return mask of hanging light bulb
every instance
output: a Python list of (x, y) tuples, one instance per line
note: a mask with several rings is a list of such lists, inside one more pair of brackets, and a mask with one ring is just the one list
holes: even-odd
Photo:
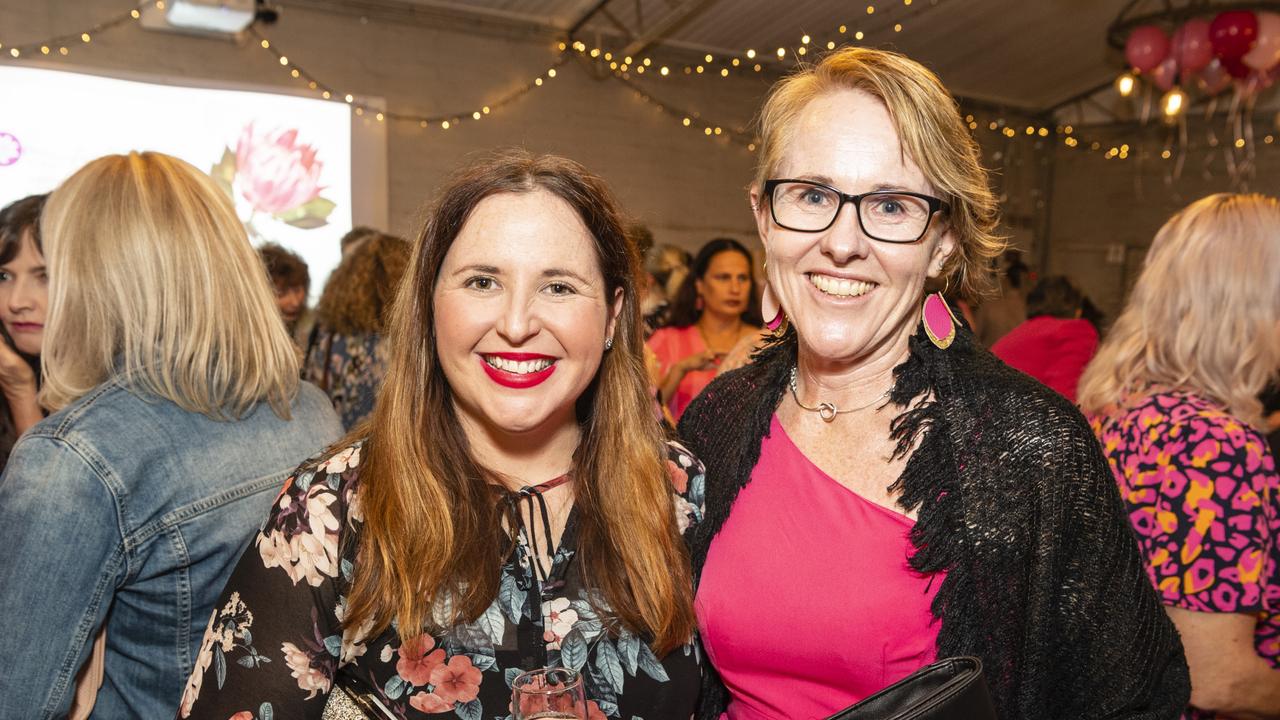
[(1161, 105), (1164, 115), (1168, 118), (1173, 118), (1178, 116), (1184, 111), (1186, 103), (1186, 95), (1180, 87), (1175, 87), (1164, 95), (1161, 101)]
[(1134, 76), (1129, 72), (1125, 72), (1118, 77), (1115, 84), (1117, 91), (1122, 97), (1129, 97), (1132, 93), (1134, 89), (1136, 80)]

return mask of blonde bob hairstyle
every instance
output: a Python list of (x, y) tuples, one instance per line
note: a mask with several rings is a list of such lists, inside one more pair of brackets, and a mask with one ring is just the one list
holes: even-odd
[(758, 194), (780, 168), (798, 118), (810, 102), (826, 93), (849, 89), (864, 91), (884, 103), (905, 152), (950, 207), (945, 219), (954, 233), (957, 247), (947, 260), (940, 278), (950, 283), (953, 276), (960, 275), (955, 283), (963, 294), (977, 298), (992, 290), (991, 261), (1003, 251), (1007, 243), (997, 234), (998, 204), (990, 189), (987, 171), (980, 165), (980, 150), (962, 120), (957, 103), (935, 75), (920, 64), (900, 54), (868, 48), (843, 47), (825, 55), (816, 65), (806, 66), (775, 84), (764, 104), (759, 119), (761, 153), (752, 188)]
[(118, 379), (132, 387), (169, 400), (185, 410), (222, 420), (239, 418), (264, 399), (285, 420), (299, 383), (298, 359), (274, 303), (264, 267), (249, 242), (229, 198), (205, 174), (185, 162), (161, 153), (134, 153), (101, 157), (80, 169), (50, 196), (40, 221), (49, 269), (49, 312), (44, 336), (42, 404), (51, 409), (62, 408), (108, 380)]
[(1100, 413), (1132, 396), (1163, 388), (1189, 391), (1221, 404), (1238, 419), (1262, 429), (1262, 407), (1258, 397), (1280, 367), (1280, 285), (1275, 274), (1280, 265), (1280, 201), (1261, 194), (1221, 194), (1204, 197), (1175, 214), (1156, 234), (1128, 302), (1082, 376), (1077, 397), (1085, 413)]

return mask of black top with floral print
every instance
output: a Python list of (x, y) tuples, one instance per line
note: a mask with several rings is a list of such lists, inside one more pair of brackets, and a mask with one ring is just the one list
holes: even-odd
[[(661, 720), (692, 716), (700, 680), (700, 657), (692, 642), (658, 660), (643, 640), (625, 629), (607, 633), (599, 615), (607, 607), (599, 593), (583, 586), (576, 564), (577, 510), (572, 508), (548, 578), (539, 581), (523, 531), (503, 568), (498, 596), (478, 620), (435, 635), (424, 634), (402, 644), (393, 628), (370, 640), (365, 629), (342, 628), (346, 590), (351, 582), (356, 542), (363, 520), (357, 491), (361, 445), (357, 443), (322, 461), (305, 464), (286, 485), (254, 543), (239, 562), (210, 619), (195, 668), (185, 688), (177, 717), (216, 720), (266, 720), (320, 717), (334, 682), (368, 690), (400, 719), (456, 716), (465, 720), (510, 720), (511, 679), (524, 671), (545, 666), (568, 666), (583, 673), (591, 719)], [(703, 466), (682, 446), (670, 442), (668, 467), (675, 491), (674, 507), (681, 532), (702, 518)]]

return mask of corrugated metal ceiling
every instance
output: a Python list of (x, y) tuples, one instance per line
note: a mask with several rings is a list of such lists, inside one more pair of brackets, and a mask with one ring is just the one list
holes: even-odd
[[(934, 69), (954, 93), (968, 98), (1029, 109), (1043, 109), (1112, 78), (1119, 71), (1118, 56), (1106, 46), (1105, 29), (1125, 3), (1120, 0), (909, 0), (861, 0), (854, 2), (811, 0), (607, 0), (586, 25), (581, 36), (646, 37), (658, 25), (657, 42), (646, 51), (657, 60), (665, 50), (672, 53), (691, 50), (721, 55), (754, 49), (770, 56), (778, 47), (797, 48), (803, 35), (811, 35), (811, 49), (824, 50), (827, 42), (854, 42), (854, 32), (864, 32), (861, 43), (900, 50)], [(465, 14), (498, 16), (564, 31), (601, 3), (595, 0), (412, 0), (413, 4)], [(663, 20), (673, 10), (684, 15), (678, 23), (662, 28)]]

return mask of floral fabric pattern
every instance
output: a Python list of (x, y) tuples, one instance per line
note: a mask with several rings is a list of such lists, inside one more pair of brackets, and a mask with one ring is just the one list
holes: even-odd
[[(576, 508), (572, 509), (547, 579), (539, 582), (523, 532), (502, 569), (498, 595), (480, 618), (435, 635), (423, 633), (402, 644), (394, 628), (369, 639), (369, 627), (346, 628), (343, 619), (362, 521), (358, 490), (361, 444), (353, 445), (323, 460), (305, 465), (286, 484), (255, 542), (241, 559), (208, 625), (193, 674), (185, 686), (178, 718), (218, 719), (319, 718), (335, 683), (359, 688), (376, 696), (397, 718), (456, 717), (466, 720), (511, 720), (511, 681), (522, 672), (544, 666), (568, 666), (583, 673), (591, 719), (658, 720), (692, 715), (700, 681), (700, 657), (692, 642), (658, 659), (644, 640), (623, 628), (606, 630), (607, 604), (598, 592), (584, 585), (574, 562), (578, 522)], [(674, 491), (672, 508), (682, 529), (702, 518), (704, 483), (703, 466), (679, 444), (669, 443), (668, 468)]]
[(314, 330), (314, 339), (309, 343), (303, 370), (303, 379), (316, 385), (328, 395), (346, 430), (349, 430), (372, 414), (378, 389), (386, 373), (389, 359), (387, 346), (380, 335), (369, 333), (346, 335), (333, 332), (321, 326)]
[[(1256, 653), (1274, 667), (1280, 668), (1280, 576), (1277, 572), (1277, 537), (1280, 533), (1280, 478), (1264, 437), (1216, 405), (1189, 393), (1166, 393), (1147, 396), (1112, 414), (1090, 418), (1118, 484), (1152, 580), (1165, 604), (1194, 611), (1256, 614), (1258, 618), (1254, 641)], [(1210, 718), (1214, 715), (1190, 709), (1189, 718)]]

